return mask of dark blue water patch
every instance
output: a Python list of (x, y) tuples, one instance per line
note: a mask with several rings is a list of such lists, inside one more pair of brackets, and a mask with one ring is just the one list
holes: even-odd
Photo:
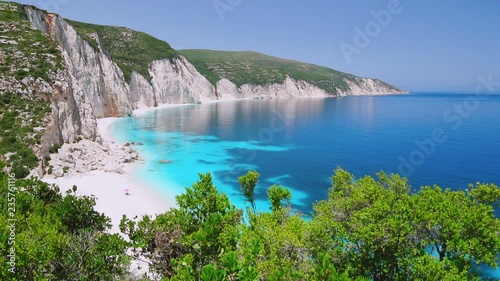
[[(185, 186), (191, 186), (198, 178), (197, 172), (211, 172), (219, 189), (227, 194), (233, 203), (242, 208), (246, 206), (237, 179), (249, 170), (258, 170), (262, 177), (256, 189), (257, 209), (269, 210), (266, 189), (275, 183), (292, 189), (292, 206), (306, 214), (311, 214), (313, 202), (325, 199), (331, 184), (330, 179), (336, 167), (342, 167), (358, 177), (366, 175), (375, 176), (377, 172), (400, 173), (408, 177), (414, 191), (425, 185), (437, 185), (455, 190), (464, 190), (472, 183), (480, 182), (500, 184), (500, 96), (493, 95), (481, 101), (473, 94), (434, 93), (413, 95), (349, 97), (322, 99), (252, 100), (175, 107), (151, 112), (137, 117), (120, 120), (113, 128), (115, 134), (120, 140), (145, 143), (140, 149), (147, 162), (143, 170), (143, 178), (167, 189), (176, 195), (183, 192)], [(170, 159), (173, 163), (166, 165), (157, 164), (160, 159)]]
[(481, 277), (485, 279), (486, 280), (500, 280), (500, 271), (499, 269), (495, 269), (487, 265), (482, 264), (477, 266), (477, 272), (479, 272)]
[(198, 159), (198, 162), (206, 165), (215, 165), (216, 163), (216, 162), (201, 160), (203, 159)]

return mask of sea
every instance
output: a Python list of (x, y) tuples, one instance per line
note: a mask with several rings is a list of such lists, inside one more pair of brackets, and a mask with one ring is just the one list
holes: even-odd
[[(238, 177), (254, 169), (261, 174), (255, 193), (257, 210), (269, 211), (266, 189), (275, 184), (289, 188), (292, 193), (291, 207), (307, 216), (312, 214), (312, 205), (319, 200), (326, 199), (334, 169), (340, 167), (361, 178), (366, 175), (375, 176), (377, 172), (398, 173), (408, 178), (413, 191), (425, 185), (436, 185), (454, 190), (462, 190), (475, 183), (494, 183), (500, 186), (500, 95), (488, 93), (441, 93), (414, 93), (406, 95), (371, 96), (352, 96), (333, 98), (308, 98), (228, 101), (177, 106), (150, 111), (138, 116), (120, 119), (112, 125), (111, 134), (119, 142), (131, 142), (143, 144), (135, 147), (145, 160), (134, 172), (139, 180), (177, 196), (199, 179), (198, 173), (210, 172), (218, 189), (227, 194), (233, 204), (241, 208), (249, 207), (241, 193)], [(500, 271), (485, 267), (483, 271), (486, 276), (500, 279)], [(495, 215), (500, 215), (498, 208)]]

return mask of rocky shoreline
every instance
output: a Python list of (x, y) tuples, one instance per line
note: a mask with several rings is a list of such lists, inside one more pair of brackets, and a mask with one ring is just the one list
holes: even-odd
[(56, 178), (80, 174), (86, 174), (93, 171), (103, 171), (111, 173), (124, 174), (126, 165), (140, 160), (139, 155), (131, 145), (119, 145), (111, 141), (107, 141), (101, 145), (99, 143), (84, 139), (77, 142), (69, 144), (64, 144), (57, 153), (51, 155), (47, 168), (47, 178)]

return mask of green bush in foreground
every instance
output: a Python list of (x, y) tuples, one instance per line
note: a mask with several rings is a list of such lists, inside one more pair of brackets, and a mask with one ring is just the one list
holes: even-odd
[(75, 195), (76, 187), (64, 194), (60, 193), (57, 187), (34, 179), (20, 180), (9, 179), (6, 174), (0, 172), (0, 189), (2, 196), (0, 200), (0, 280), (118, 280), (127, 272), (129, 260), (125, 253), (127, 245), (119, 235), (106, 233), (110, 225), (110, 219), (92, 209), (95, 205), (95, 198)]
[(229, 198), (214, 186), (210, 174), (200, 174), (200, 180), (177, 197), (177, 207), (154, 218), (146, 216), (138, 220), (123, 217), (120, 228), (127, 242), (117, 235), (107, 234), (109, 219), (94, 210), (95, 199), (91, 197), (78, 197), (72, 190), (61, 196), (57, 187), (33, 179), (17, 181), (14, 189), (5, 174), (0, 174), (0, 187), (2, 194), (15, 193), (16, 274), (12, 276), (6, 259), (10, 249), (9, 241), (10, 195), (0, 198), (1, 215), (0, 226), (0, 280), (135, 280), (126, 274), (130, 258), (148, 261), (150, 272), (163, 280), (406, 280), (479, 280), (476, 265), (480, 263), (496, 266), (500, 252), (500, 220), (494, 216), (494, 208), (500, 201), (500, 190), (496, 185), (478, 184), (462, 191), (444, 190), (438, 187), (424, 187), (412, 194), (406, 179), (399, 176), (379, 173), (377, 179), (368, 176), (358, 179), (342, 169), (337, 169), (332, 179), (332, 186), (326, 199), (315, 204), (314, 211), (309, 220), (294, 212), (287, 203), (291, 196), (290, 190), (281, 186), (272, 186), (267, 192), (271, 205), (271, 212), (253, 212), (248, 207), (246, 215), (229, 202)]
[[(273, 212), (247, 212), (248, 218), (244, 222), (240, 212), (232, 206), (225, 195), (218, 192), (212, 183), (210, 175), (200, 175), (200, 181), (178, 198), (179, 207), (154, 219), (146, 217), (137, 222), (124, 218), (120, 229), (133, 241), (132, 247), (138, 256), (146, 256), (151, 260), (152, 270), (167, 280), (477, 280), (476, 264), (483, 263), (496, 266), (500, 248), (500, 221), (494, 215), (493, 205), (499, 202), (500, 190), (497, 186), (480, 184), (463, 191), (444, 190), (438, 187), (423, 187), (417, 192), (412, 194), (406, 179), (396, 175), (378, 174), (378, 180), (368, 176), (356, 180), (350, 173), (338, 168), (332, 178), (332, 186), (327, 199), (316, 203), (310, 220), (306, 220), (282, 202), (290, 200), (291, 194), (289, 190), (280, 186), (273, 186), (268, 191)], [(243, 192), (250, 202), (253, 197)]]

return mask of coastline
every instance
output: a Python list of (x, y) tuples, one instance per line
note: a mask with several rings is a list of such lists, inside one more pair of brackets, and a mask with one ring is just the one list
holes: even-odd
[[(195, 103), (184, 103), (182, 104), (161, 104), (155, 107), (148, 107), (144, 105), (138, 107), (137, 109), (133, 110), (132, 116), (136, 117), (150, 112), (167, 108), (195, 105), (197, 104)], [(113, 122), (119, 119), (124, 118), (122, 117), (108, 117), (106, 118), (102, 118), (97, 120), (102, 123), (102, 129), (106, 131), (112, 123)], [(108, 135), (109, 139), (113, 140), (111, 139), (113, 138)], [(106, 121), (104, 120), (108, 119), (111, 121)], [(110, 123), (107, 122), (112, 122)]]
[[(95, 209), (100, 212), (111, 218), (112, 226), (110, 230), (111, 233), (119, 233), (119, 225), (123, 215), (125, 215), (129, 218), (140, 217), (144, 215), (154, 216), (166, 212), (176, 205), (174, 194), (170, 194), (164, 189), (152, 183), (146, 182), (133, 174), (142, 165), (146, 165), (140, 154), (140, 159), (125, 165), (123, 174), (98, 170), (82, 173), (75, 174), (57, 178), (53, 178), (46, 176), (40, 180), (51, 184), (55, 184), (59, 186), (61, 192), (64, 193), (68, 190), (72, 189), (73, 185), (77, 186), (77, 195), (96, 196), (96, 204)], [(123, 146), (113, 136), (110, 130), (113, 124), (125, 117), (107, 117), (97, 119), (97, 129), (100, 136), (103, 146)], [(156, 107), (151, 107), (141, 106), (133, 111), (132, 116), (140, 116), (150, 112), (167, 108), (194, 105), (196, 104), (163, 104)], [(203, 103), (214, 103), (233, 102), (239, 99), (223, 100), (208, 101)], [(323, 99), (328, 98), (339, 98), (337, 97), (296, 97), (300, 99), (305, 98)], [(130, 195), (125, 195), (125, 189), (129, 190)]]
[[(103, 213), (111, 219), (112, 226), (109, 232), (114, 233), (119, 233), (119, 224), (124, 214), (129, 218), (140, 217), (146, 215), (155, 216), (163, 213), (175, 206), (175, 198), (173, 194), (168, 194), (168, 191), (162, 190), (155, 186), (141, 181), (134, 176), (134, 171), (144, 164), (144, 160), (139, 160), (125, 165), (123, 174), (116, 173), (99, 170), (57, 178), (43, 177), (42, 181), (59, 186), (61, 193), (64, 193), (68, 190), (72, 189), (73, 185), (77, 186), (77, 195), (95, 196), (96, 200), (95, 210), (99, 212)], [(98, 118), (98, 129), (103, 145), (109, 144), (116, 145), (109, 128), (121, 117)], [(148, 109), (140, 109), (140, 114), (159, 108), (150, 108)], [(125, 189), (129, 189), (129, 195), (125, 195)]]

